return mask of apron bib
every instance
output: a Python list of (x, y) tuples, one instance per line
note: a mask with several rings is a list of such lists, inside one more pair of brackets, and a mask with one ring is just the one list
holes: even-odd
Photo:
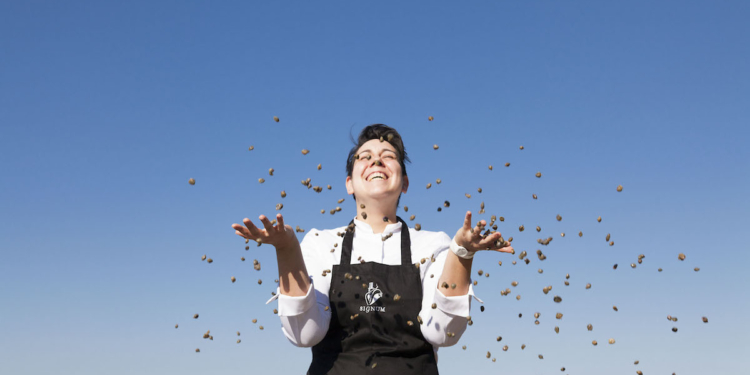
[(433, 346), (424, 339), (417, 317), (422, 307), (422, 284), (419, 270), (411, 261), (410, 240), (408, 226), (401, 218), (397, 218), (401, 225), (401, 265), (388, 265), (372, 262), (351, 265), (353, 231), (347, 231), (343, 240), (340, 264), (332, 266), (331, 285), (329, 292), (331, 319), (328, 331), (324, 339), (312, 348), (313, 359), (307, 375), (331, 374), (340, 375), (391, 373), (402, 374), (438, 374)]

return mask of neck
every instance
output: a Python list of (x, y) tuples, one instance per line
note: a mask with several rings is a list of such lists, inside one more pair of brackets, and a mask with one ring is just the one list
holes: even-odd
[[(357, 199), (357, 219), (366, 223), (370, 226), (375, 234), (383, 232), (387, 225), (397, 223), (396, 212), (396, 206), (395, 201), (393, 204), (389, 204), (387, 208), (377, 202), (363, 202)], [(388, 221), (383, 221), (384, 217), (388, 219)], [(366, 213), (366, 218), (363, 217), (363, 213)], [(365, 205), (364, 209), (360, 206), (364, 204)]]

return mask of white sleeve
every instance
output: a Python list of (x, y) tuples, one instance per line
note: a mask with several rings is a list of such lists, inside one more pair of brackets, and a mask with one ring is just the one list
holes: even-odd
[[(422, 333), (426, 340), (434, 346), (443, 347), (455, 345), (458, 341), (467, 327), (467, 318), (470, 314), (470, 304), (472, 297), (481, 302), (478, 298), (474, 297), (473, 286), (470, 282), (468, 293), (462, 296), (446, 296), (438, 289), (437, 284), (443, 270), (449, 249), (451, 239), (444, 232), (440, 232), (440, 236), (437, 242), (432, 245), (436, 249), (434, 254), (435, 262), (429, 262), (427, 267), (422, 272), (423, 301), (420, 316), (423, 321), (421, 328)], [(437, 305), (435, 309), (431, 308), (433, 303)]]
[(304, 238), (301, 244), (304, 262), (311, 279), (311, 285), (305, 296), (298, 297), (282, 295), (278, 287), (275, 296), (266, 303), (278, 299), (278, 314), (280, 318), (284, 335), (297, 347), (311, 347), (319, 343), (325, 336), (328, 330), (331, 316), (331, 312), (329, 307), (328, 284), (322, 280), (316, 284), (315, 279), (321, 278), (325, 266), (321, 265), (315, 256), (317, 249), (313, 236), (316, 231), (312, 229)]

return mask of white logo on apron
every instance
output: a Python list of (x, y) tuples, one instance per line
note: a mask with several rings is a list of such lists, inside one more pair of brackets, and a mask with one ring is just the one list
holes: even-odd
[(378, 288), (377, 284), (373, 285), (374, 283), (370, 281), (367, 293), (365, 295), (365, 300), (368, 306), (360, 306), (360, 311), (368, 313), (372, 311), (385, 312), (385, 306), (372, 306), (375, 302), (379, 300), (383, 295), (382, 291)]

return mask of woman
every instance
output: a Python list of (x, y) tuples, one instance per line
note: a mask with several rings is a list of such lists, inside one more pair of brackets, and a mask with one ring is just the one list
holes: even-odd
[(445, 233), (413, 230), (396, 215), (400, 194), (407, 192), (409, 185), (405, 164), (408, 159), (399, 132), (387, 126), (376, 123), (363, 129), (347, 160), (346, 188), (356, 201), (357, 215), (350, 225), (330, 230), (310, 230), (300, 245), (292, 227), (284, 224), (283, 216), (277, 213), (275, 226), (264, 215), (259, 216), (264, 228), (259, 230), (249, 219), (244, 219), (245, 226), (232, 224), (238, 235), (273, 245), (277, 253), (280, 286), (276, 296), (283, 332), (295, 346), (312, 347), (313, 359), (308, 374), (357, 374), (365, 371), (382, 372), (395, 371), (400, 374), (437, 374), (436, 353), (438, 347), (455, 345), (466, 328), (473, 293), (470, 275), (474, 253), (482, 249), (511, 253), (514, 249), (497, 233), (482, 232), (486, 223), (483, 219), (472, 229), (471, 212), (467, 212), (463, 223), (452, 240)]

